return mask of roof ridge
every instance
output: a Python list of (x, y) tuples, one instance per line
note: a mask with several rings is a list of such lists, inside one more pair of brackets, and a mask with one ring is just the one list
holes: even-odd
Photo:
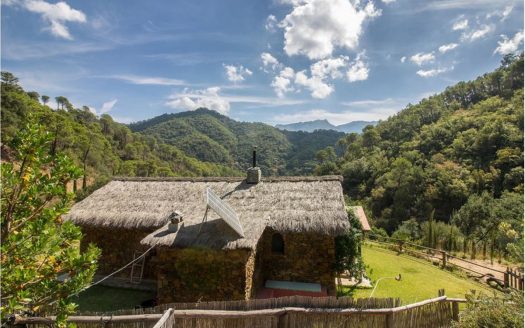
[[(130, 177), (116, 176), (111, 179), (114, 181), (141, 181), (174, 182), (241, 182), (245, 180), (245, 177)], [(326, 175), (324, 176), (271, 176), (262, 178), (262, 182), (286, 182), (331, 181), (336, 181), (343, 182), (343, 177), (339, 175)]]

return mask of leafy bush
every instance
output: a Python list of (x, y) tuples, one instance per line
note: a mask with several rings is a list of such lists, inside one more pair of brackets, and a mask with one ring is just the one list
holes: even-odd
[(501, 296), (495, 293), (493, 297), (488, 296), (481, 294), (472, 293), (466, 295), (468, 303), (466, 309), (460, 313), (460, 321), (454, 323), (452, 327), (463, 328), (471, 328), (488, 327), (493, 328), (524, 327), (523, 316), (524, 303), (523, 294), (514, 290), (513, 292)]
[(360, 279), (365, 269), (361, 254), (362, 228), (360, 223), (353, 211), (348, 211), (348, 216), (351, 226), (347, 234), (337, 237), (335, 241), (336, 249), (336, 272), (340, 273), (347, 272), (353, 277)]

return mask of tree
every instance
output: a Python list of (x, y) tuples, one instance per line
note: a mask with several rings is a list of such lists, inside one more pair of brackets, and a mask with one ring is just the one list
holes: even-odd
[(459, 228), (465, 237), (464, 244), (464, 251), (466, 251), (467, 243), (470, 239), (472, 247), (471, 257), (475, 259), (476, 247), (476, 241), (485, 241), (488, 236), (497, 228), (497, 222), (493, 213), (494, 200), (490, 194), (485, 192), (480, 195), (474, 194), (470, 196), (466, 203), (454, 215), (453, 221)]
[(47, 104), (49, 101), (50, 97), (46, 95), (42, 95), (41, 98), (43, 104), (46, 105), (47, 105)]
[(63, 221), (62, 216), (67, 213), (72, 196), (68, 193), (66, 184), (73, 179), (78, 178), (81, 172), (68, 157), (60, 154), (53, 156), (48, 154), (49, 144), (52, 138), (43, 127), (30, 122), (24, 130), (20, 131), (11, 146), (16, 153), (16, 162), (2, 163), (1, 194), (1, 249), (0, 268), (2, 293), (1, 297), (2, 305), (1, 318), (3, 322), (9, 314), (20, 314), (28, 312), (37, 314), (52, 313), (57, 314), (57, 322), (61, 327), (65, 326), (65, 317), (75, 310), (75, 305), (68, 298), (79, 292), (90, 283), (95, 272), (99, 250), (91, 245), (83, 252), (79, 249), (82, 236), (81, 230), (69, 221)]
[(15, 77), (12, 73), (4, 71), (2, 71), (1, 74), (2, 90), (3, 88), (2, 93), (6, 91), (20, 91), (23, 89), (18, 85), (19, 81), (17, 77)]
[(19, 79), (12, 74), (12, 73), (4, 71), (2, 71), (1, 74), (1, 79), (3, 83), (10, 85), (18, 85), (19, 80), (17, 80)]
[(36, 101), (39, 101), (40, 96), (38, 92), (34, 91), (29, 91), (31, 92), (27, 92), (27, 95), (32, 99)]

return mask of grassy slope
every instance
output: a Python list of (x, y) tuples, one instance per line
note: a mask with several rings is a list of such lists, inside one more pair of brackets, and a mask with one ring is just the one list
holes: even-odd
[[(378, 248), (367, 246), (363, 246), (362, 250), (365, 263), (368, 265), (367, 271), (373, 282), (382, 277), (392, 277), (396, 276), (400, 273), (402, 277), (402, 281), (396, 281), (392, 279), (384, 279), (380, 281), (379, 285), (374, 293), (374, 297), (399, 297), (404, 304), (411, 303), (429, 298), (436, 297), (439, 289), (445, 289), (445, 294), (450, 297), (462, 297), (472, 289), (490, 291), (485, 286), (470, 280), (464, 279), (457, 275), (440, 269), (422, 260), (415, 259), (406, 255), (400, 256), (393, 252)], [(358, 298), (368, 297), (372, 290), (370, 289), (356, 289), (352, 296)]]

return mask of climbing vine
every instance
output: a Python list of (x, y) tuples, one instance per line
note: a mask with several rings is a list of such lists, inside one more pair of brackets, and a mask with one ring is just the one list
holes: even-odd
[(349, 210), (348, 213), (348, 217), (350, 224), (350, 228), (346, 234), (337, 237), (335, 241), (336, 249), (336, 260), (335, 269), (338, 274), (345, 272), (347, 272), (353, 277), (360, 279), (365, 268), (361, 254), (361, 246), (363, 235), (361, 225), (358, 219), (355, 215), (353, 211)]

